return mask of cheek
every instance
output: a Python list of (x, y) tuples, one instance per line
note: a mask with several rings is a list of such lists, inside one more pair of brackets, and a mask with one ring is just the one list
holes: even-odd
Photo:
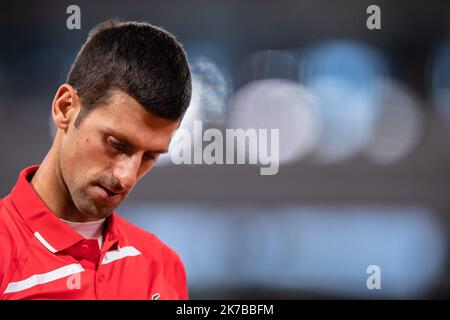
[(71, 180), (79, 185), (89, 179), (95, 178), (104, 167), (109, 162), (105, 154), (104, 147), (101, 142), (89, 137), (73, 137), (74, 139), (66, 144), (63, 152), (65, 160), (65, 166), (72, 179)]
[(92, 160), (96, 155), (95, 149), (92, 145), (92, 141), (87, 138), (85, 139), (79, 139), (75, 141), (72, 149), (70, 152), (72, 156), (73, 160), (73, 166), (78, 168), (89, 167)]

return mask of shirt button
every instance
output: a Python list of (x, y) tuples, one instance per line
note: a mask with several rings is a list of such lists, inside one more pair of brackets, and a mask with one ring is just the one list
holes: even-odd
[(87, 244), (82, 244), (81, 247), (81, 251), (84, 255), (85, 254), (89, 251), (89, 245)]
[(101, 282), (103, 282), (105, 280), (105, 276), (102, 274), (98, 277), (98, 281)]

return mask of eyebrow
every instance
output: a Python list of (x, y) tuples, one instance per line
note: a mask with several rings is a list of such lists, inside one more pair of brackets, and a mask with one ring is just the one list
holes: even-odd
[[(128, 147), (132, 149), (137, 149), (134, 143), (131, 141), (125, 136), (115, 131), (114, 129), (108, 128), (106, 132), (108, 134), (119, 140), (119, 142), (124, 144)], [(152, 153), (152, 154), (156, 153), (160, 154), (164, 154), (168, 152), (168, 150), (164, 148), (160, 149), (148, 150), (144, 153)]]

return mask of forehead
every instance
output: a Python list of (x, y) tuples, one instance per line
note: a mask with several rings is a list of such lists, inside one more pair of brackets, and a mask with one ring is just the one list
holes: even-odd
[(148, 111), (133, 98), (121, 91), (114, 91), (111, 95), (107, 102), (95, 108), (85, 120), (87, 121), (89, 126), (93, 127), (106, 133), (115, 134), (122, 136), (133, 143), (136, 146), (142, 148), (158, 148), (167, 149), (173, 133), (178, 127), (180, 120), (170, 120), (159, 117), (152, 114)]

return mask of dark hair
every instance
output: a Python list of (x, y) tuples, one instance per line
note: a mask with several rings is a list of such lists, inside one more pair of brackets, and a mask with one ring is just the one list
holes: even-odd
[(74, 87), (79, 95), (82, 107), (79, 115), (76, 120), (75, 125), (79, 125), (84, 117), (98, 105), (106, 102), (113, 91), (119, 89), (135, 99), (147, 110), (153, 114), (171, 120), (178, 120), (183, 116), (190, 102), (191, 94), (191, 77), (185, 52), (174, 36), (162, 29), (148, 23), (134, 22), (124, 22), (116, 20), (108, 20), (94, 27), (89, 33), (87, 40), (79, 52), (68, 74), (67, 83)]

